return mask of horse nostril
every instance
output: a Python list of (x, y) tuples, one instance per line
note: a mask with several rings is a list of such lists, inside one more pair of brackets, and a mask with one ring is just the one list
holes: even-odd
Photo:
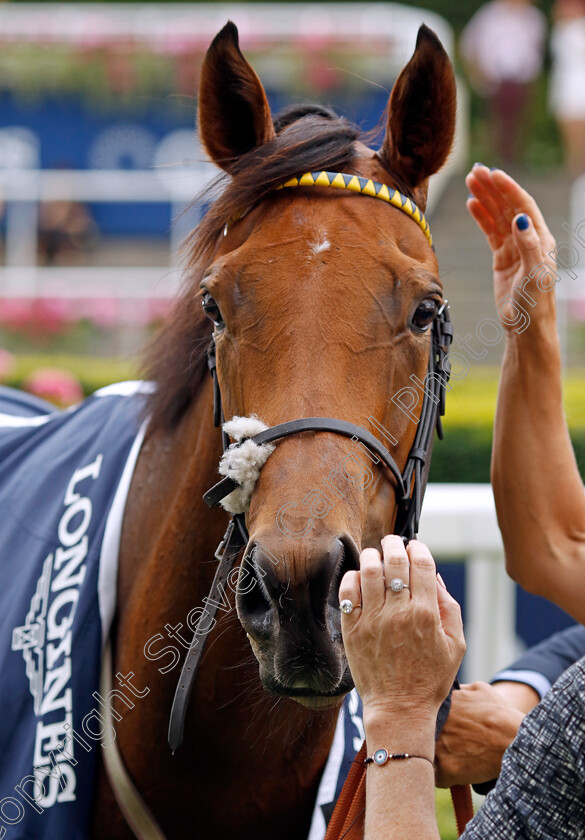
[(254, 561), (254, 557), (257, 547), (255, 543), (246, 554), (242, 561), (236, 598), (238, 613), (245, 629), (256, 637), (269, 637), (272, 630), (272, 606), (270, 598), (263, 580), (264, 575)]
[(346, 572), (359, 570), (359, 552), (357, 546), (351, 538), (342, 536), (337, 539), (342, 547), (341, 555), (332, 579), (330, 594), (338, 600), (338, 594), (339, 586)]
[(339, 587), (346, 572), (351, 571), (359, 570), (359, 551), (353, 539), (347, 536), (340, 536), (337, 540), (341, 547), (339, 560), (333, 574), (327, 600), (329, 608), (328, 612), (331, 622), (331, 629), (333, 640), (341, 640), (341, 628), (339, 608)]
[[(301, 626), (312, 628), (311, 632), (317, 636), (325, 630), (330, 639), (336, 642), (341, 641), (341, 630), (338, 593), (341, 580), (347, 571), (359, 569), (359, 558), (357, 546), (349, 536), (342, 535), (326, 542), (307, 555), (302, 566), (303, 574), (299, 580), (289, 580), (286, 585), (274, 565), (275, 556), (264, 543), (254, 542), (242, 561), (238, 583), (237, 602), (238, 614), (245, 630), (257, 641), (266, 641), (272, 639), (285, 627), (284, 634), (293, 637)], [(289, 558), (288, 573), (291, 577), (294, 570), (293, 560)], [(306, 633), (301, 643), (306, 648), (307, 640)]]
[(343, 536), (339, 538), (344, 547), (344, 556), (341, 569), (341, 575), (340, 580), (347, 571), (359, 571), (359, 550), (356, 544), (352, 538), (348, 536)]

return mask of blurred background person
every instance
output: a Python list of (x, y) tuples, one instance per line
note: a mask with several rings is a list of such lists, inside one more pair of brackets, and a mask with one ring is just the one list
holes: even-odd
[(89, 208), (84, 204), (69, 200), (58, 200), (39, 203), (38, 255), (39, 261), (41, 265), (83, 265), (86, 261), (86, 255), (95, 249), (99, 240), (99, 231)]
[(550, 109), (558, 124), (563, 143), (566, 162), (572, 176), (576, 177), (585, 172), (585, 0), (557, 0), (553, 9), (554, 23), (551, 36), (551, 53), (552, 63), (549, 90), (549, 99)]
[(545, 15), (528, 0), (494, 0), (481, 7), (461, 33), (461, 51), (469, 76), (470, 82), (478, 94), (486, 98), (489, 104), (494, 146), (502, 162), (508, 165), (518, 163), (519, 151), (525, 132), (528, 108), (532, 85), (541, 72), (546, 41), (547, 25)]

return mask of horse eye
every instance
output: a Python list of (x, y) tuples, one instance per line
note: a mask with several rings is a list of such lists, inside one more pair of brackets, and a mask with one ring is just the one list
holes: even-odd
[(202, 301), (202, 308), (209, 319), (217, 326), (223, 326), (223, 318), (216, 302), (209, 292), (205, 292)]
[(437, 301), (431, 298), (428, 298), (421, 302), (421, 303), (417, 308), (412, 319), (412, 325), (416, 327), (419, 330), (424, 331), (429, 328), (436, 315), (438, 307)]

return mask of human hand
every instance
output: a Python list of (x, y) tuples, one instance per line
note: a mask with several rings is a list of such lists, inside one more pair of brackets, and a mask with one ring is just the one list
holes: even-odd
[[(433, 721), (442, 702), (448, 694), (465, 651), (465, 644), (459, 605), (448, 593), (442, 581), (438, 582), (435, 564), (428, 548), (418, 541), (411, 541), (406, 549), (399, 536), (387, 536), (382, 540), (383, 560), (376, 549), (368, 548), (360, 554), (360, 571), (347, 572), (342, 579), (339, 592), (340, 601), (348, 599), (358, 606), (349, 614), (342, 613), (341, 624), (345, 649), (351, 672), (363, 702), (365, 725), (377, 718), (383, 720), (389, 715), (405, 715), (411, 718), (432, 716)], [(396, 593), (388, 588), (393, 578), (400, 578), (411, 587)]]
[(448, 787), (458, 784), (475, 784), (496, 779), (500, 772), (503, 754), (516, 735), (524, 714), (503, 695), (497, 688), (482, 682), (477, 682), (469, 685), (462, 685), (460, 690), (452, 692), (450, 711), (436, 746), (436, 784), (440, 787)]
[(496, 307), (504, 328), (510, 333), (522, 333), (533, 320), (556, 332), (554, 288), (558, 279), (555, 260), (549, 254), (555, 249), (555, 241), (534, 199), (508, 175), (500, 169), (492, 170), (481, 164), (476, 164), (466, 178), (466, 184), (471, 194), (467, 201), (468, 210), (485, 236), (493, 256), (494, 288)]

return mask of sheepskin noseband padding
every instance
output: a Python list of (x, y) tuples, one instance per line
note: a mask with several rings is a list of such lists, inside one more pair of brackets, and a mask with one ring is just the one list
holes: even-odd
[(222, 500), (221, 504), (226, 511), (233, 514), (246, 512), (249, 507), (251, 495), (253, 491), (261, 469), (269, 456), (275, 449), (275, 445), (267, 443), (258, 445), (248, 439), (269, 427), (253, 415), (248, 417), (240, 417), (236, 416), (222, 425), (224, 430), (235, 442), (223, 453), (219, 466), (219, 473), (228, 476), (237, 482), (239, 486)]

